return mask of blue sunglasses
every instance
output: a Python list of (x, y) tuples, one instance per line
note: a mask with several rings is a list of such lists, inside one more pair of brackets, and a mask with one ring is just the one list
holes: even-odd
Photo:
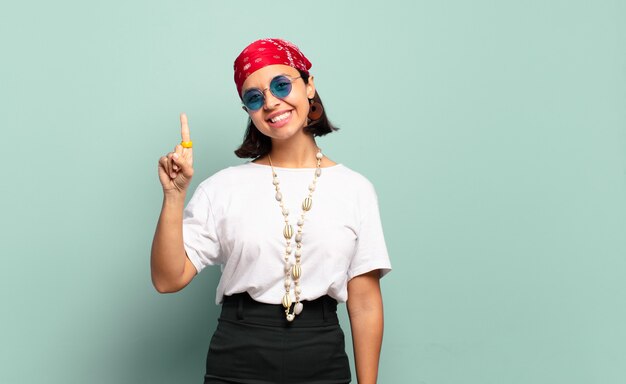
[(282, 99), (288, 96), (292, 89), (292, 82), (300, 78), (300, 77), (291, 78), (284, 75), (278, 75), (271, 80), (269, 87), (262, 90), (257, 88), (253, 88), (246, 91), (243, 95), (242, 100), (243, 104), (248, 111), (257, 111), (265, 104), (265, 92), (268, 88), (272, 94), (277, 98)]

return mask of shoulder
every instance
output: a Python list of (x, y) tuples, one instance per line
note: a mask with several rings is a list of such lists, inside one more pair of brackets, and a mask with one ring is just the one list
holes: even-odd
[(355, 192), (367, 193), (374, 192), (375, 194), (375, 189), (373, 183), (365, 176), (361, 173), (352, 169), (347, 166), (342, 164), (335, 165), (336, 171), (332, 175), (335, 180), (341, 182), (347, 190)]
[(218, 171), (204, 180), (198, 185), (198, 189), (203, 190), (206, 194), (216, 190), (226, 191), (234, 188), (241, 188), (242, 183), (247, 183), (253, 181), (259, 174), (261, 170), (258, 165), (248, 162), (245, 163), (231, 166)]

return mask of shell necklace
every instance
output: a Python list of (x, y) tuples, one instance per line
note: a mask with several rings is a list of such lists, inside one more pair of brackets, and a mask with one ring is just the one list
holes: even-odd
[[(280, 182), (272, 164), (271, 156), (268, 155), (273, 177), (273, 182), (276, 192), (275, 198), (279, 203), (285, 223), (283, 234), (286, 241), (286, 247), (284, 255), (285, 267), (284, 266), (285, 282), (284, 280), (285, 294), (282, 300), (282, 304), (285, 309), (286, 319), (290, 322), (294, 320), (295, 316), (300, 314), (303, 309), (303, 304), (300, 300), (301, 291), (300, 280), (302, 273), (301, 265), (302, 247), (302, 232), (304, 223), (305, 213), (311, 209), (312, 205), (312, 196), (316, 186), (317, 178), (321, 176), (321, 162), (323, 155), (319, 148), (316, 155), (317, 163), (313, 180), (309, 187), (309, 193), (302, 203), (302, 212), (300, 217), (297, 222), (297, 231), (295, 235), (295, 264), (291, 264), (290, 257), (293, 250), (291, 244), (291, 240), (293, 236), (293, 228), (289, 221), (289, 211), (284, 204), (282, 194), (279, 186)], [(295, 303), (292, 303), (292, 299), (290, 294), (292, 283), (294, 287)]]

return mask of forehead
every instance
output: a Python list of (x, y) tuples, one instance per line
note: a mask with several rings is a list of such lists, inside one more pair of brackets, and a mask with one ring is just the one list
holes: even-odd
[(270, 82), (275, 76), (282, 75), (286, 75), (292, 77), (300, 76), (298, 70), (288, 65), (276, 64), (264, 67), (251, 74), (244, 82), (242, 86), (242, 93), (251, 88), (264, 88), (268, 86)]

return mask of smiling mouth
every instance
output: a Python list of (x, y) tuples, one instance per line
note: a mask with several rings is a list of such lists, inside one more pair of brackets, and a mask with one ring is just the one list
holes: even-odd
[(291, 112), (292, 111), (288, 111), (284, 113), (283, 113), (268, 120), (269, 121), (272, 123), (280, 122), (280, 121), (284, 120), (290, 116)]

